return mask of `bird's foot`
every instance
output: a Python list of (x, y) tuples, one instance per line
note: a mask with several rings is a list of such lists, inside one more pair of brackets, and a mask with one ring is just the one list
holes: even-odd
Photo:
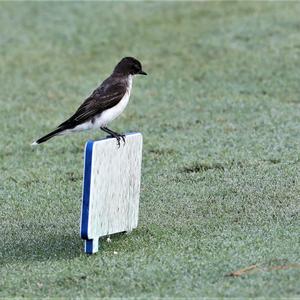
[(111, 135), (113, 134), (109, 135), (105, 138), (115, 138), (117, 141), (117, 145), (119, 149), (120, 147), (120, 142), (122, 138), (123, 141), (125, 145), (125, 139), (123, 135)]
[(126, 144), (126, 139), (125, 141), (126, 135), (122, 134), (118, 135), (120, 136), (122, 140), (124, 145)]
[(110, 135), (106, 137), (109, 138), (115, 138), (117, 141), (117, 145), (119, 149), (121, 144), (120, 142), (122, 138), (123, 143), (125, 144), (125, 139), (123, 135)]
[(117, 145), (119, 149), (120, 147), (120, 141), (121, 139), (119, 135), (116, 135), (115, 137), (117, 141)]
[(117, 139), (117, 144), (119, 149), (120, 147), (120, 142), (122, 138), (123, 144), (124, 146), (126, 142), (125, 139), (125, 135), (123, 134), (119, 134), (114, 137)]

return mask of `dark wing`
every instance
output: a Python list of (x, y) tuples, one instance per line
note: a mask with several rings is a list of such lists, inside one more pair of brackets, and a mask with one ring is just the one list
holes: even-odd
[(115, 80), (110, 77), (103, 82), (82, 104), (78, 109), (73, 116), (58, 126), (58, 128), (63, 127), (68, 128), (72, 128), (91, 119), (105, 110), (110, 108), (118, 104), (121, 100), (127, 91), (127, 87), (125, 83), (119, 80)]

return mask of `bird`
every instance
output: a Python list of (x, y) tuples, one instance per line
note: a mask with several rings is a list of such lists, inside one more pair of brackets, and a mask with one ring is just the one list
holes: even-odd
[(122, 140), (125, 145), (125, 135), (116, 132), (108, 128), (108, 124), (122, 113), (128, 104), (132, 87), (132, 83), (134, 75), (147, 75), (147, 73), (143, 71), (140, 61), (133, 57), (123, 57), (115, 67), (111, 75), (106, 79), (93, 91), (89, 97), (85, 99), (74, 114), (68, 119), (59, 125), (56, 129), (32, 143), (33, 146), (43, 143), (56, 136), (63, 135), (69, 133), (77, 132), (90, 129), (100, 129), (109, 134), (110, 137), (116, 138), (118, 147), (120, 147), (120, 140)]

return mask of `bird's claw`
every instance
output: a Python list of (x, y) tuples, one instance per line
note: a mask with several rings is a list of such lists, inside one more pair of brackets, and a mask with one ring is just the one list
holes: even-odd
[(115, 134), (111, 134), (106, 137), (108, 138), (116, 138), (117, 142), (117, 145), (119, 149), (120, 147), (121, 142), (120, 144), (121, 139), (122, 139), (124, 146), (126, 143), (126, 139), (125, 141), (126, 135), (122, 134), (118, 134), (114, 135)]
[(124, 134), (121, 134), (120, 136), (123, 141), (124, 145), (126, 144), (125, 136), (126, 137)]
[(122, 138), (123, 144), (124, 146), (126, 142), (125, 139), (125, 135), (121, 134), (119, 136), (118, 134), (115, 138), (117, 139), (117, 144), (119, 149), (120, 147), (120, 142)]
[(120, 139), (122, 139), (118, 136), (116, 136), (117, 144), (118, 148), (120, 148)]

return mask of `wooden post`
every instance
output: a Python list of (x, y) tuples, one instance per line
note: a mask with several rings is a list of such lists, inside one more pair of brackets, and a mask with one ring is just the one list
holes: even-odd
[(129, 231), (137, 227), (138, 218), (141, 170), (142, 152), (142, 135), (139, 133), (126, 134), (126, 144), (124, 145), (122, 141), (120, 147), (117, 146), (117, 142), (115, 138), (109, 138), (97, 141), (88, 141), (85, 146), (84, 167), (84, 177), (81, 216), (81, 238), (85, 240), (85, 252), (91, 254), (98, 251), (98, 241), (100, 237), (120, 232)]

